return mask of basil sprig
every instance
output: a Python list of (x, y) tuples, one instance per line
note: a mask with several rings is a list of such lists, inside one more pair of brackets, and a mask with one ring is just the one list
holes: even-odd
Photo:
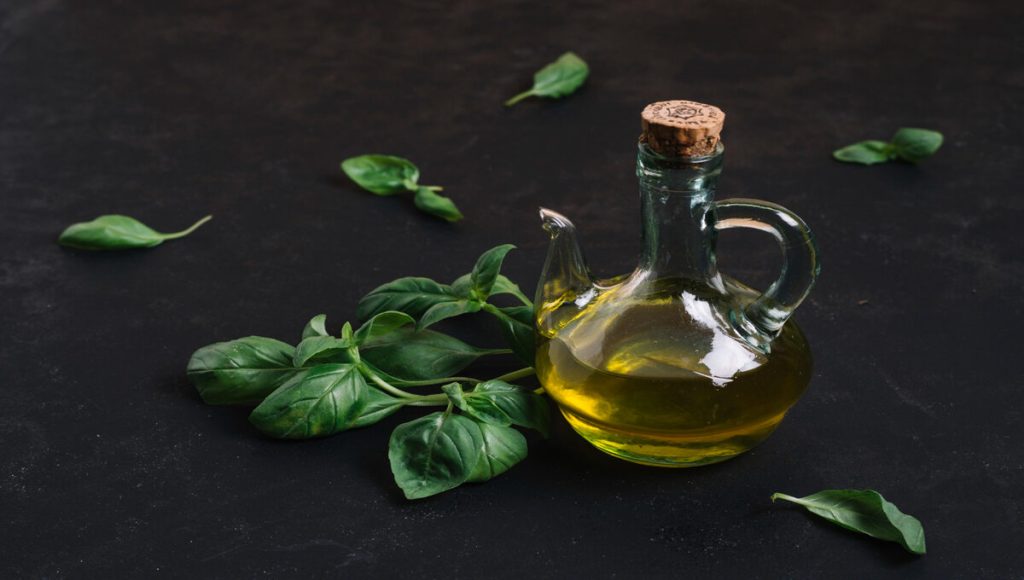
[(553, 98), (560, 98), (575, 92), (585, 81), (589, 75), (589, 68), (586, 62), (572, 52), (566, 52), (553, 62), (547, 65), (535, 73), (532, 88), (509, 99), (505, 102), (505, 106), (512, 106), (524, 99), (533, 96)]
[[(500, 274), (500, 268), (507, 253), (515, 247), (510, 243), (490, 249), (479, 257), (471, 273), (460, 277), (450, 284), (443, 284), (427, 278), (417, 277), (400, 278), (374, 289), (360, 300), (356, 311), (361, 320), (388, 310), (404, 312), (417, 319), (419, 328), (423, 329), (449, 318), (483, 311), (495, 317), (501, 325), (502, 331), (513, 352), (522, 360), (532, 366), (534, 358), (534, 328), (532, 303), (513, 281)], [(498, 306), (491, 302), (492, 298), (504, 294), (513, 295), (522, 305)]]
[(452, 200), (437, 193), (444, 189), (439, 186), (423, 186), (418, 183), (420, 173), (418, 168), (407, 159), (388, 155), (362, 155), (344, 160), (341, 164), (341, 168), (346, 175), (362, 188), (378, 195), (388, 196), (406, 192), (413, 192), (415, 206), (422, 211), (451, 222), (460, 221), (463, 216)]
[(773, 502), (777, 499), (791, 502), (805, 507), (808, 511), (844, 528), (880, 539), (898, 543), (911, 553), (921, 555), (927, 553), (923, 528), (919, 520), (902, 512), (893, 504), (885, 500), (878, 492), (871, 490), (839, 490), (825, 490), (805, 497), (799, 498), (780, 493), (776, 493), (771, 496)]
[(833, 152), (833, 157), (838, 161), (871, 165), (896, 160), (901, 160), (912, 163), (916, 163), (934, 154), (941, 146), (943, 142), (943, 135), (937, 131), (915, 128), (900, 128), (889, 142), (877, 140), (867, 140), (841, 148)]
[(212, 216), (205, 216), (187, 229), (173, 233), (162, 233), (152, 229), (134, 218), (128, 216), (112, 214), (98, 217), (91, 221), (76, 223), (66, 228), (59, 236), (58, 243), (67, 247), (89, 250), (112, 250), (155, 247), (167, 240), (180, 238), (188, 235), (212, 218)]
[[(534, 429), (547, 436), (551, 412), (542, 390), (533, 391), (514, 385), (513, 381), (535, 374), (530, 366), (486, 381), (456, 375), (482, 356), (509, 354), (514, 350), (477, 348), (426, 326), (462, 313), (482, 310), (524, 326), (533, 322), (520, 314), (506, 315), (508, 309), (532, 310), (532, 305), (515, 284), (500, 274), (500, 266), (512, 245), (501, 245), (483, 254), (472, 271), (448, 286), (423, 278), (401, 279), (385, 285), (365, 296), (359, 308), (364, 323), (357, 328), (346, 322), (337, 336), (328, 333), (326, 315), (316, 315), (303, 328), (300, 342), (294, 346), (270, 338), (250, 336), (197, 349), (188, 364), (188, 375), (207, 404), (256, 404), (248, 420), (265, 435), (281, 439), (305, 439), (327, 436), (374, 424), (404, 407), (444, 406), (443, 410), (397, 426), (391, 438), (388, 455), (396, 482), (410, 500), (427, 497), (467, 483), (485, 481), (504, 472), (527, 456), (527, 440), (515, 427)], [(500, 293), (514, 295), (523, 306), (501, 307), (487, 301)], [(525, 348), (525, 337), (510, 345), (518, 353)], [(433, 386), (437, 391), (424, 393), (406, 389)]]

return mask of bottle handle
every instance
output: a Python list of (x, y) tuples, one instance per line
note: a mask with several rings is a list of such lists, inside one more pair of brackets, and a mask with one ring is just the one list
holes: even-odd
[(783, 253), (783, 264), (781, 274), (762, 295), (752, 301), (741, 311), (734, 313), (733, 325), (753, 344), (766, 351), (785, 323), (809, 293), (820, 271), (819, 253), (813, 234), (802, 219), (784, 207), (761, 200), (736, 198), (715, 203), (717, 231), (735, 228), (751, 228), (769, 233), (778, 241)]

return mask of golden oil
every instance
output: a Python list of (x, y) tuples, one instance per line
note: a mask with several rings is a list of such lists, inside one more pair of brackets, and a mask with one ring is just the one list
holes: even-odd
[(723, 298), (684, 281), (659, 281), (655, 292), (637, 292), (637, 288), (616, 288), (604, 293), (568, 320), (557, 320), (557, 304), (540, 309), (541, 328), (552, 328), (539, 336), (536, 366), (539, 378), (574, 429), (599, 449), (620, 458), (644, 464), (682, 467), (703, 465), (728, 459), (753, 447), (768, 437), (808, 385), (812, 364), (810, 350), (802, 333), (791, 320), (772, 343), (770, 355), (759, 352), (729, 331), (720, 313), (727, 311)]

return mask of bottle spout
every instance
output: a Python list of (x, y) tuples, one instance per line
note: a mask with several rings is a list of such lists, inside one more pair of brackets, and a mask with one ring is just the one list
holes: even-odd
[(544, 228), (550, 235), (549, 249), (537, 288), (536, 301), (538, 305), (561, 303), (567, 300), (575, 300), (577, 296), (582, 295), (593, 287), (593, 282), (579, 243), (575, 227), (571, 221), (560, 213), (544, 208), (540, 208), (540, 215)]

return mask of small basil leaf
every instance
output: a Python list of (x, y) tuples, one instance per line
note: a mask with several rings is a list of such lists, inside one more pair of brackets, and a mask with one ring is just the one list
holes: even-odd
[(872, 165), (889, 161), (892, 154), (892, 146), (883, 141), (873, 140), (869, 140), (850, 145), (837, 150), (833, 152), (833, 157), (837, 160), (845, 162)]
[(429, 187), (421, 186), (416, 191), (414, 198), (414, 205), (419, 209), (427, 213), (446, 220), (450, 222), (455, 222), (463, 219), (463, 215), (458, 209), (454, 202), (449, 198), (439, 194)]
[(355, 344), (361, 345), (366, 341), (370, 339), (388, 334), (404, 326), (416, 324), (416, 320), (404, 312), (394, 311), (386, 311), (375, 315), (355, 331), (353, 338)]
[(533, 308), (528, 306), (512, 306), (514, 307), (496, 308), (489, 307), (488, 312), (501, 312), (497, 316), (500, 323), (502, 332), (511, 349), (522, 361), (534, 367), (536, 351)]
[(389, 444), (389, 460), (396, 484), (401, 488), (408, 499), (417, 499), (435, 495), (461, 485), (473, 474), (482, 453), (483, 437), (477, 424), (468, 418), (446, 412), (436, 412), (398, 426), (392, 434)]
[(555, 61), (547, 65), (535, 73), (533, 88), (514, 97), (505, 102), (505, 106), (511, 106), (530, 96), (538, 96), (554, 98), (564, 97), (574, 92), (582, 85), (589, 75), (589, 68), (586, 62), (572, 52), (566, 52)]
[(379, 195), (390, 195), (405, 191), (412, 191), (416, 189), (419, 176), (419, 169), (408, 160), (399, 157), (386, 155), (363, 155), (346, 159), (341, 163), (341, 168), (347, 176), (364, 189)]
[(507, 414), (494, 404), (494, 402), (482, 397), (473, 397), (472, 391), (466, 392), (462, 390), (462, 386), (457, 382), (452, 382), (441, 387), (450, 402), (469, 416), (478, 421), (495, 425), (511, 425), (512, 421)]
[(451, 283), (450, 288), (453, 295), (462, 298), (468, 298), (472, 297), (473, 282), (471, 274), (464, 274)]
[(507, 471), (527, 456), (527, 443), (525, 437), (515, 429), (508, 427), (486, 423), (478, 423), (483, 442), (480, 459), (470, 475), (467, 481), (472, 482), (480, 482), (489, 480)]
[(357, 307), (357, 315), (360, 320), (366, 320), (376, 314), (391, 310), (403, 312), (417, 319), (433, 306), (439, 303), (452, 301), (457, 298), (452, 292), (451, 288), (427, 278), (417, 277), (406, 277), (397, 279), (376, 288), (361, 299)]
[(362, 358), (387, 374), (409, 380), (419, 380), (451, 376), (464, 369), (480, 357), (489, 354), (500, 354), (501, 350), (477, 348), (449, 335), (430, 330), (417, 330), (407, 327), (399, 329), (392, 333), (374, 338), (363, 343), (360, 348)]
[(304, 339), (316, 336), (328, 336), (329, 334), (326, 328), (326, 314), (321, 314), (312, 318), (303, 329), (302, 335), (302, 339)]
[(893, 504), (885, 500), (878, 492), (871, 490), (826, 490), (801, 498), (779, 493), (772, 494), (771, 500), (781, 499), (803, 506), (809, 511), (844, 528), (880, 539), (898, 543), (910, 552), (919, 555), (925, 554), (926, 548), (923, 528), (919, 520), (903, 513)]
[(473, 396), (473, 393), (465, 393), (458, 382), (442, 385), (442, 390), (453, 404), (467, 415), (483, 423), (506, 426), (511, 425), (511, 420), (508, 415), (497, 406), (493, 400), (485, 396)]
[(509, 294), (514, 296), (524, 303), (524, 305), (532, 308), (533, 305), (531, 299), (522, 292), (518, 285), (503, 275), (499, 274), (496, 278), (493, 286), (489, 295)]
[(351, 341), (329, 336), (312, 336), (301, 341), (295, 350), (293, 358), (293, 367), (304, 367), (310, 364), (318, 364), (330, 362), (337, 363), (348, 363), (355, 362), (347, 351), (352, 345)]
[(448, 302), (439, 303), (431, 307), (422, 317), (419, 322), (419, 328), (424, 329), (442, 320), (465, 314), (478, 312), (483, 305), (477, 300), (463, 300), (465, 299)]
[(303, 439), (329, 435), (351, 428), (367, 405), (368, 387), (362, 375), (354, 364), (323, 364), (315, 367), (303, 376), (296, 377), (276, 390), (254, 409), (249, 418), (250, 422), (266, 435), (276, 438), (289, 439)]
[(351, 425), (351, 428), (363, 427), (371, 425), (393, 414), (404, 405), (404, 402), (381, 391), (370, 386), (366, 391), (365, 395), (365, 405), (361, 410), (359, 415)]
[(187, 375), (198, 391), (205, 403), (215, 405), (246, 404), (258, 403), (277, 388), (302, 371), (293, 367), (292, 360), (295, 349), (290, 345), (271, 338), (252, 336), (230, 341), (215, 343), (198, 349), (191, 357), (187, 367)]
[(211, 219), (213, 216), (205, 216), (187, 229), (174, 233), (160, 233), (131, 217), (122, 215), (103, 215), (91, 221), (73, 224), (64, 230), (58, 238), (58, 243), (67, 247), (90, 250), (110, 250), (154, 247), (168, 240), (186, 236)]
[[(537, 430), (545, 437), (549, 436), (551, 416), (547, 398), (503, 381), (493, 380), (478, 384), (472, 391), (465, 393), (459, 392), (461, 403), (452, 398), (454, 404), (468, 414), (484, 422), (499, 425), (514, 425)], [(455, 388), (446, 385), (444, 388), (450, 399)]]
[(504, 259), (508, 252), (516, 247), (511, 244), (503, 244), (484, 252), (478, 259), (471, 273), (472, 294), (481, 300), (485, 300), (490, 295)]
[(899, 158), (912, 163), (918, 162), (934, 154), (941, 146), (943, 142), (943, 135), (936, 131), (917, 128), (901, 128), (896, 132), (891, 141), (895, 154)]

